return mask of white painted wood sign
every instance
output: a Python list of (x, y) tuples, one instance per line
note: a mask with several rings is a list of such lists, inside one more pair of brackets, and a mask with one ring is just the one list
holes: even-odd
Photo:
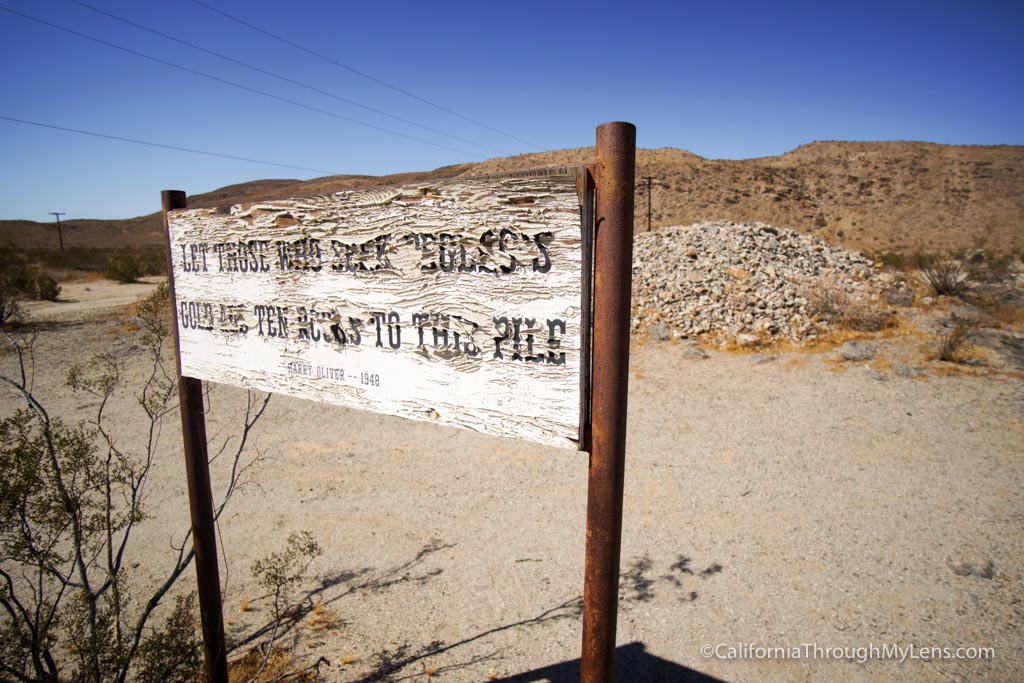
[(233, 206), (229, 209), (188, 209), (168, 212), (182, 375), (539, 442), (559, 447), (579, 448), (586, 358), (584, 268), (589, 267), (578, 183), (582, 169), (563, 169), (546, 174), (455, 180)]

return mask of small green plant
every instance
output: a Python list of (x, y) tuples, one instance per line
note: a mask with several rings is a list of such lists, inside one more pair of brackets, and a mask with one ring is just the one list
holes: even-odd
[(309, 566), (323, 551), (309, 531), (289, 534), (286, 549), (279, 553), (274, 553), (254, 563), (251, 570), (259, 585), (269, 592), (272, 598), (275, 617), (280, 620), (287, 610), (290, 590), (303, 581)]
[(36, 279), (36, 295), (40, 300), (51, 301), (56, 301), (61, 291), (61, 287), (54, 278), (46, 274), (39, 274)]
[(0, 247), (0, 304), (0, 327), (18, 320), (22, 314), (21, 302), (27, 299), (34, 298), (35, 288), (28, 260), (8, 247)]
[[(259, 681), (271, 665), (275, 658), (279, 659), (284, 658), (286, 666), (290, 664), (290, 656), (275, 645), (282, 626), (288, 616), (292, 624), (300, 618), (302, 613), (299, 607), (290, 605), (290, 591), (302, 582), (311, 563), (322, 553), (322, 549), (309, 531), (289, 534), (285, 551), (271, 554), (253, 564), (251, 568), (252, 573), (258, 584), (267, 591), (271, 598), (274, 613), (268, 641), (260, 647), (262, 657), (255, 674), (248, 678), (253, 681)], [(254, 650), (251, 654), (255, 655), (260, 650)]]

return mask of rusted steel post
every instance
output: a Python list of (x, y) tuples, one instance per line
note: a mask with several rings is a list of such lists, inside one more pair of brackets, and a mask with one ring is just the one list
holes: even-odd
[(181, 375), (180, 345), (177, 309), (174, 305), (174, 283), (168, 219), (168, 210), (187, 208), (187, 199), (184, 192), (169, 189), (161, 194), (167, 246), (168, 282), (171, 294), (176, 361), (187, 480), (189, 496), (194, 556), (197, 578), (204, 648), (205, 674), (207, 683), (228, 683), (227, 655), (219, 577), (215, 531), (214, 506), (210, 478), (201, 380)]
[(592, 433), (588, 491), (581, 680), (585, 683), (605, 683), (613, 680), (621, 539), (625, 452), (635, 177), (636, 129), (631, 123), (616, 122), (600, 125), (597, 130), (597, 195), (594, 282), (592, 405)]

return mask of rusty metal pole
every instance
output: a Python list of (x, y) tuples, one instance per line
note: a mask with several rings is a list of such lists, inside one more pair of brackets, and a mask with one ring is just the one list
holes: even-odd
[(581, 681), (585, 683), (606, 683), (613, 680), (618, 599), (624, 477), (635, 178), (636, 128), (631, 123), (613, 122), (598, 126), (596, 176), (597, 195), (594, 282), (592, 401), (592, 431), (588, 489)]
[(203, 636), (206, 683), (228, 683), (227, 654), (219, 576), (215, 530), (214, 506), (210, 479), (202, 388), (202, 381), (181, 375), (180, 345), (177, 309), (173, 305), (175, 298), (168, 215), (169, 210), (187, 208), (187, 199), (184, 191), (168, 190), (161, 193), (165, 231), (167, 238), (167, 258), (168, 280), (171, 295), (174, 336), (187, 482), (188, 486), (193, 543)]

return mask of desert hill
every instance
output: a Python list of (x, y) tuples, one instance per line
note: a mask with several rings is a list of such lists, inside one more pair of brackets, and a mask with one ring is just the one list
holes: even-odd
[[(716, 220), (761, 221), (814, 234), (832, 243), (874, 255), (891, 252), (958, 250), (983, 246), (998, 253), (1024, 254), (1024, 146), (953, 146), (914, 142), (813, 142), (780, 156), (743, 160), (709, 160), (679, 149), (638, 150), (637, 173), (636, 230), (647, 230), (647, 192), (642, 177), (652, 177), (652, 228)], [(579, 164), (595, 159), (594, 147), (492, 159), (481, 163), (447, 166), (433, 171), (382, 176), (333, 176), (308, 180), (260, 180), (190, 196), (190, 206), (212, 206), (340, 191), (384, 184), (429, 181), (458, 176), (511, 172), (543, 167)], [(163, 243), (160, 215), (156, 214), (123, 220), (75, 220), (63, 222), (66, 246), (155, 246)], [(22, 221), (0, 221), (0, 242), (25, 247), (53, 246), (56, 239), (54, 225)]]

